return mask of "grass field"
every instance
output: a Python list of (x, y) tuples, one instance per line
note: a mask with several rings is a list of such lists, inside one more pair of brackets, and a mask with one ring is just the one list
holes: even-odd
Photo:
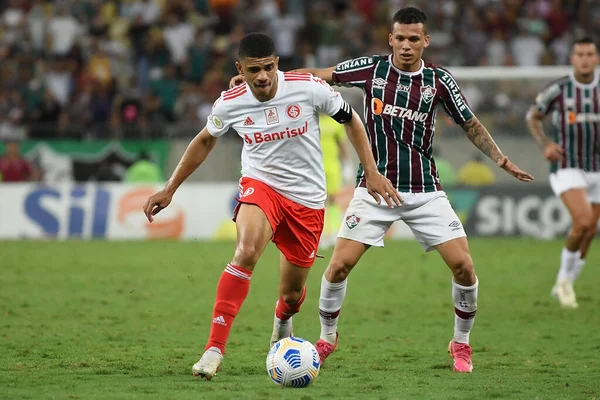
[[(304, 389), (281, 389), (270, 381), (265, 369), (278, 278), (276, 249), (271, 244), (254, 273), (250, 294), (234, 326), (222, 372), (210, 382), (191, 377), (191, 365), (199, 359), (208, 334), (216, 283), (233, 250), (233, 243), (165, 242), (108, 243), (104, 242), (0, 242), (0, 398), (5, 399), (268, 399), (400, 398), (459, 399), (519, 398), (524, 399), (600, 398), (600, 289), (600, 248), (594, 249), (576, 287), (580, 306), (578, 310), (564, 310), (548, 295), (555, 277), (562, 242), (507, 239), (471, 239), (471, 247), (480, 282), (479, 311), (471, 337), (475, 373), (467, 375), (453, 373), (446, 349), (453, 327), (453, 306), (450, 295), (450, 275), (436, 253), (424, 254), (415, 242), (390, 242), (386, 248), (370, 250), (351, 276), (346, 301), (341, 316), (339, 350), (330, 358), (311, 387)], [(295, 334), (313, 342), (318, 338), (318, 299), (320, 279), (330, 253), (325, 253), (326, 259), (318, 260), (309, 279), (307, 300), (295, 321)]]

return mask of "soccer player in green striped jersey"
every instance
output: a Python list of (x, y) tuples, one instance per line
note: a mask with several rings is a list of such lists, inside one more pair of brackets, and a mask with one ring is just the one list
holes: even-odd
[[(347, 285), (347, 276), (370, 246), (383, 246), (384, 235), (395, 221), (404, 220), (426, 252), (436, 249), (453, 273), (452, 294), (455, 310), (454, 336), (449, 345), (449, 350), (454, 360), (454, 371), (471, 373), (472, 367), (469, 337), (477, 307), (478, 284), (463, 227), (442, 189), (432, 154), (432, 149), (438, 103), (442, 105), (446, 113), (462, 127), (470, 141), (501, 168), (521, 181), (528, 182), (534, 178), (510, 162), (498, 147), (487, 130), (472, 113), (456, 81), (446, 69), (424, 62), (421, 57), (430, 40), (426, 30), (426, 15), (414, 6), (399, 10), (394, 16), (389, 37), (392, 55), (363, 57), (343, 62), (334, 67), (322, 69), (302, 69), (297, 72), (307, 72), (328, 82), (360, 88), (364, 94), (365, 120), (373, 154), (380, 173), (388, 177), (402, 195), (403, 204), (396, 208), (384, 207), (374, 201), (366, 187), (363, 168), (359, 167), (355, 193), (344, 218), (332, 257), (322, 279), (320, 302), (321, 338), (315, 344), (323, 362), (334, 350), (338, 344), (337, 324)], [(239, 76), (231, 79), (230, 85), (239, 83)], [(418, 315), (418, 304), (410, 312)]]
[[(577, 304), (573, 284), (584, 266), (584, 261), (597, 230), (598, 221), (600, 217), (600, 153), (599, 141), (600, 121), (600, 75), (595, 69), (599, 62), (598, 48), (591, 38), (582, 38), (574, 43), (571, 55), (572, 73), (553, 82), (540, 92), (527, 115), (527, 123), (531, 133), (541, 147), (544, 156), (550, 163), (550, 184), (554, 193), (561, 198), (571, 215), (573, 222), (562, 251), (560, 268), (552, 293), (563, 307), (576, 308)], [(553, 134), (551, 138), (545, 135), (541, 120), (552, 113)]]

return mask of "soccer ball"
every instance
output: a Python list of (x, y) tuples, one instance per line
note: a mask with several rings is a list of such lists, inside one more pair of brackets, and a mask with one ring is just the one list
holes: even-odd
[(320, 359), (316, 349), (311, 343), (303, 339), (295, 337), (289, 337), (281, 340), (274, 344), (267, 355), (266, 364), (267, 370), (272, 381), (281, 386), (300, 388), (310, 385), (317, 376), (320, 369)]

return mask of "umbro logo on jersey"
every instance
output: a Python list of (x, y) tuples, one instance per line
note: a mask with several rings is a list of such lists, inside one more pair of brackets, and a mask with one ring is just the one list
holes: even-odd
[(452, 231), (459, 230), (461, 226), (461, 223), (458, 221), (452, 221), (448, 226), (452, 228), (453, 228)]
[(223, 316), (222, 315), (214, 318), (213, 319), (213, 323), (218, 324), (223, 326), (227, 326), (227, 324)]
[(249, 117), (247, 117), (244, 122), (243, 125), (246, 126), (253, 125), (255, 124), (253, 120)]
[(385, 79), (381, 78), (377, 78), (373, 80), (372, 79), (372, 84), (373, 88), (381, 89), (385, 89), (387, 82)]

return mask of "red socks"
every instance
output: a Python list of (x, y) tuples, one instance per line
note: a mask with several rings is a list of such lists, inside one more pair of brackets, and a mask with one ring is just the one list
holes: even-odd
[(205, 349), (212, 347), (218, 347), (223, 355), (225, 351), (225, 347), (233, 322), (249, 292), (252, 271), (243, 268), (228, 264), (221, 276), (217, 287), (217, 291), (213, 314), (213, 319), (210, 331), (209, 339)]
[(279, 299), (276, 306), (275, 314), (277, 318), (284, 321), (289, 319), (295, 314), (299, 312), (301, 306), (305, 299), (306, 295), (306, 287), (303, 287), (301, 296), (297, 302), (291, 305), (285, 303), (281, 297)]

